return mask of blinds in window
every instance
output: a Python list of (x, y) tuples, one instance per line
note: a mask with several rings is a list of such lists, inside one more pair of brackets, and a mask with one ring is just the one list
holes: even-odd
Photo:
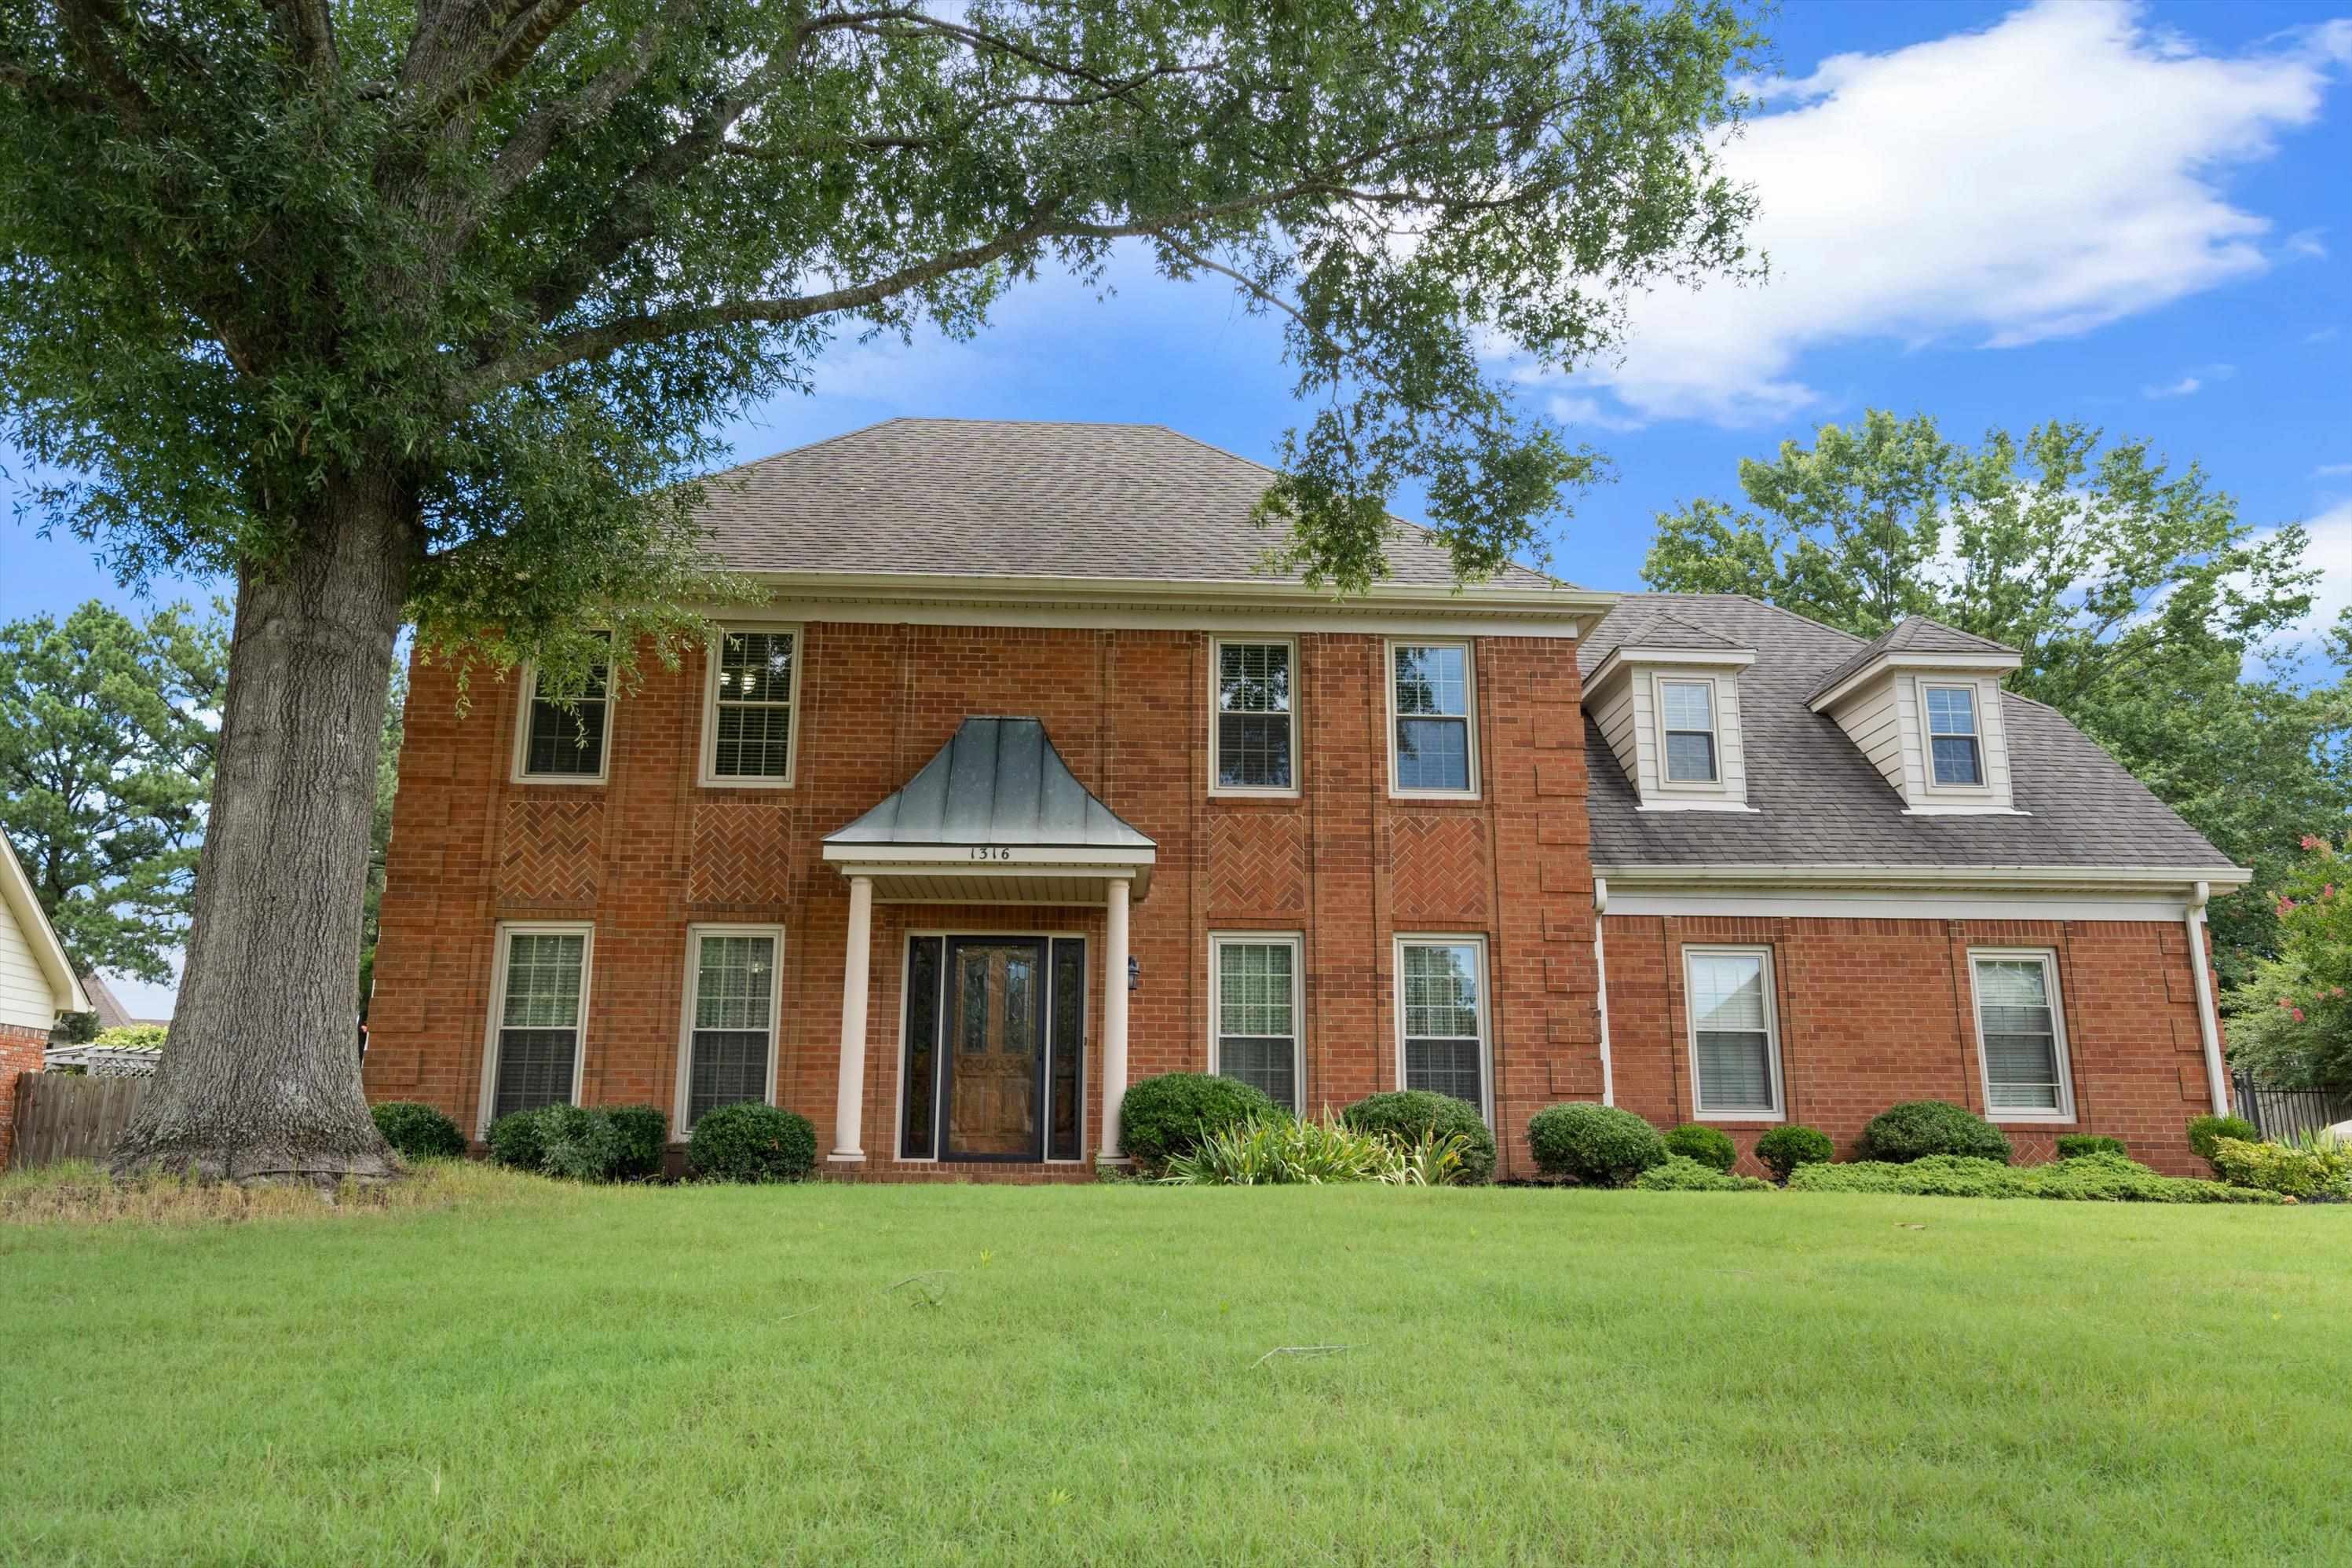
[(1475, 945), (1411, 943), (1403, 946), (1404, 1088), (1436, 1092), (1482, 1106), (1481, 1057), (1478, 955)]
[(1221, 1075), (1253, 1084), (1286, 1109), (1297, 1110), (1295, 949), (1289, 943), (1222, 942), (1218, 950), (1218, 1068)]
[(1288, 643), (1218, 643), (1217, 779), (1220, 789), (1287, 789), (1293, 787), (1291, 650)]
[(501, 999), (498, 1067), (494, 1084), (492, 1118), (571, 1101), (579, 1043), (581, 985), (585, 965), (586, 936), (580, 933), (512, 933), (509, 937), (505, 993)]
[(2055, 1112), (2063, 1106), (2053, 1013), (2049, 998), (2047, 967), (2040, 959), (1986, 959), (1976, 961), (1976, 988), (1990, 1107), (1997, 1110)]
[(1764, 958), (1759, 954), (1688, 954), (1688, 1002), (1694, 1028), (1697, 1109), (1707, 1113), (1776, 1113), (1770, 1037), (1764, 983)]
[(698, 941), (687, 1120), (688, 1127), (708, 1111), (733, 1103), (765, 1103), (772, 1040), (775, 943), (772, 936), (703, 936)]
[(786, 779), (790, 772), (794, 642), (792, 632), (730, 632), (721, 636), (714, 704), (713, 774), (721, 779)]

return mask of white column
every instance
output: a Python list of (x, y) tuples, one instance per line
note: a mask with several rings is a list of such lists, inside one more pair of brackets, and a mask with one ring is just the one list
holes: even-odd
[(2215, 1017), (2214, 999), (2206, 946), (2205, 913), (2210, 895), (2210, 883), (2196, 883), (2184, 921), (2189, 948), (2201, 1042), (2209, 1083), (2209, 1093), (2213, 1114), (2229, 1114), (2230, 1082), (2226, 1074)]
[(1128, 1066), (1129, 883), (1117, 879), (1109, 881), (1105, 933), (1102, 1092), (1102, 1131), (1097, 1159), (1112, 1162), (1122, 1158), (1119, 1142), (1119, 1113), (1127, 1085)]
[(831, 1162), (854, 1163), (864, 1161), (861, 1142), (870, 965), (873, 883), (871, 877), (856, 876), (850, 879), (850, 900), (841, 1020), (839, 1081), (837, 1089), (835, 1145), (829, 1157)]

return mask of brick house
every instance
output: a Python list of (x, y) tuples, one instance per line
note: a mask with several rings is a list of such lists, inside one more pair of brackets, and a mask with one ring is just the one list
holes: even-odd
[(36, 890), (5, 835), (0, 835), (0, 1169), (5, 1169), (14, 1142), (16, 1075), (43, 1070), (49, 1033), (62, 1012), (89, 1010), (90, 1000), (75, 975), (69, 958), (37, 899)]
[(1505, 1176), (1528, 1176), (1527, 1118), (1561, 1100), (1610, 1100), (1661, 1123), (1713, 1121), (1741, 1144), (1786, 1119), (1822, 1126), (1848, 1149), (1867, 1117), (1896, 1100), (1938, 1096), (1989, 1111), (2031, 1155), (2068, 1129), (2115, 1133), (2160, 1169), (2189, 1170), (2184, 1121), (2226, 1102), (2201, 925), (2204, 900), (2247, 877), (2051, 710), (2000, 690), (2015, 653), (1925, 621), (1861, 642), (1740, 597), (1614, 596), (1519, 570), (1457, 591), (1442, 549), (1399, 523), (1380, 587), (1336, 601), (1265, 570), (1268, 537), (1250, 521), (1267, 471), (1158, 427), (898, 420), (747, 465), (715, 481), (704, 519), (721, 559), (772, 596), (724, 612), (709, 652), (567, 707), (537, 700), (530, 673), (478, 691), (465, 716), (446, 668), (414, 667), (364, 1071), (371, 1096), (433, 1103), (478, 1136), (497, 1113), (552, 1101), (663, 1105), (677, 1134), (711, 1105), (766, 1099), (815, 1121), (834, 1174), (878, 1177), (1074, 1177), (1117, 1153), (1115, 1108), (1128, 1082), (1173, 1070), (1228, 1072), (1308, 1112), (1405, 1084), (1476, 1103), (1498, 1133)]

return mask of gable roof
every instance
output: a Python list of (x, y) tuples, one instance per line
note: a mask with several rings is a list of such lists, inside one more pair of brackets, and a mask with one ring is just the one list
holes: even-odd
[(1741, 646), (1730, 639), (1697, 626), (1681, 617), (1661, 611), (1637, 615), (1615, 639), (1614, 646), (1689, 649), (1731, 650)]
[[(1725, 865), (1819, 867), (1862, 865), (1964, 868), (2084, 867), (2221, 871), (2227, 858), (2056, 711), (2014, 694), (2001, 693), (2017, 815), (1910, 815), (1902, 798), (1832, 718), (1806, 706), (1824, 677), (1870, 651), (1862, 640), (1744, 596), (1644, 594), (1624, 598), (1580, 644), (1580, 664), (1589, 676), (1623, 640), (1623, 631), (1663, 611), (1758, 651), (1756, 661), (1738, 677), (1749, 811), (1642, 811), (1637, 791), (1587, 715), (1592, 857), (1596, 866)], [(1932, 650), (1981, 653), (2000, 647), (1932, 622), (1905, 622), (1924, 628), (1912, 636), (1967, 641)]]
[(1892, 654), (1998, 654), (2017, 655), (2014, 649), (1922, 616), (1907, 617), (1865, 644), (1825, 674), (1808, 699), (1815, 701), (1883, 656)]
[[(1251, 517), (1276, 471), (1159, 425), (900, 418), (857, 430), (712, 475), (699, 518), (726, 569), (750, 572), (1077, 578), (1168, 582), (1298, 581), (1297, 574), (1269, 573), (1262, 562), (1284, 536)], [(1429, 530), (1392, 517), (1387, 555), (1394, 584), (1450, 590), (1456, 583), (1449, 553)], [(1577, 591), (1541, 573), (1514, 564), (1490, 581), (1495, 588)]]
[(89, 1000), (89, 1009), (97, 1013), (100, 1030), (135, 1026), (168, 1024), (169, 1020), (161, 1019), (142, 1019), (132, 1016), (100, 974), (93, 971), (80, 977)]
[(55, 1012), (89, 1010), (89, 1003), (59, 938), (40, 904), (33, 885), (5, 834), (0, 834), (0, 905), (13, 919), (44, 978), (50, 987)]
[(824, 840), (827, 846), (955, 846), (1011, 845), (1154, 851), (1154, 841), (1118, 817), (1076, 778), (1053, 746), (1041, 721), (1033, 717), (967, 717), (952, 737), (905, 786)]

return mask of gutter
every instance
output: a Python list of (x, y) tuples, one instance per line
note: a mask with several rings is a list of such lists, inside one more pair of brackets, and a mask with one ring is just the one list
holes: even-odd
[(2207, 948), (2205, 912), (2211, 890), (2208, 881), (2197, 882), (2185, 917), (2202, 1049), (2205, 1061), (2212, 1113), (2221, 1116), (2230, 1113), (2229, 1083), (2224, 1066)]

